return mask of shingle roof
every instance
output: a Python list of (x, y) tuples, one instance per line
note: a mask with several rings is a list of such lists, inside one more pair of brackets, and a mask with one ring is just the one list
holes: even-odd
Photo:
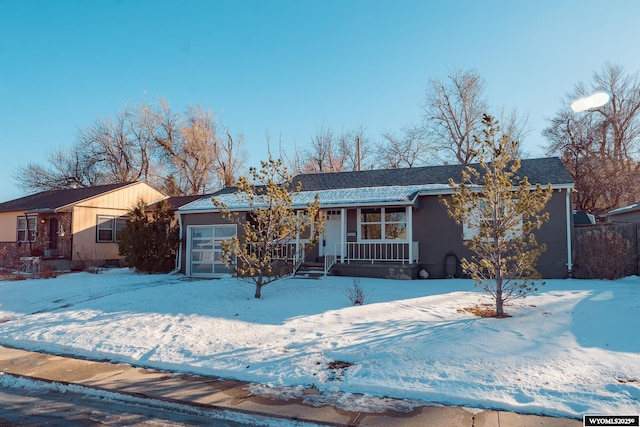
[(0, 204), (0, 212), (41, 210), (40, 211), (54, 210), (72, 204), (133, 184), (134, 183), (119, 183), (117, 184), (110, 184), (97, 186), (72, 189), (56, 190), (45, 191), (9, 201)]
[(602, 215), (603, 217), (615, 216), (619, 214), (624, 214), (637, 211), (640, 210), (640, 202), (636, 202), (636, 203), (615, 209), (608, 212)]
[[(173, 210), (177, 210), (183, 206), (200, 199), (206, 197), (211, 197), (211, 195), (190, 195), (188, 196), (175, 196), (165, 199), (169, 206)], [(147, 211), (155, 211), (157, 208), (160, 201), (152, 204), (147, 207)]]
[[(390, 169), (312, 174), (302, 174), (295, 177), (293, 182), (302, 182), (302, 191), (314, 191), (330, 189), (394, 186), (407, 186), (420, 185), (447, 184), (449, 178), (458, 179), (465, 165), (445, 165), (443, 166), (432, 166), (398, 169)], [(551, 158), (527, 159), (521, 160), (521, 167), (516, 174), (522, 178), (527, 177), (532, 184), (574, 184), (573, 180), (559, 158), (551, 157)], [(478, 164), (469, 165), (478, 169)]]

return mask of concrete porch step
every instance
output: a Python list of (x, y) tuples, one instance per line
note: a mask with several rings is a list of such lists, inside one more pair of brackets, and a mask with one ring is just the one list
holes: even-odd
[(301, 264), (296, 271), (295, 275), (296, 277), (313, 278), (318, 278), (324, 276), (324, 263), (310, 262), (306, 262)]

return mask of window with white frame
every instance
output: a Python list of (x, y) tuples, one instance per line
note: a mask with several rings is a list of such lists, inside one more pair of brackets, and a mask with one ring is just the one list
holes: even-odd
[(105, 243), (110, 242), (119, 242), (118, 236), (119, 232), (126, 227), (127, 219), (126, 217), (102, 216), (97, 216), (97, 227), (96, 241)]
[(406, 240), (407, 236), (407, 216), (405, 207), (383, 207), (379, 208), (359, 208), (360, 240)]
[[(470, 240), (474, 237), (479, 235), (481, 226), (486, 227), (488, 231), (492, 229), (494, 220), (493, 210), (488, 202), (480, 201), (479, 205), (471, 211), (471, 214), (469, 220), (463, 222), (463, 240)], [(506, 238), (510, 240), (521, 235), (522, 233), (522, 227), (523, 221), (521, 215), (515, 224), (515, 227), (507, 233)], [(509, 215), (511, 210), (507, 206), (503, 206), (503, 215)]]
[(36, 224), (37, 216), (29, 216), (27, 217), (18, 217), (17, 222), (17, 241), (20, 242), (36, 241), (36, 232), (37, 222)]

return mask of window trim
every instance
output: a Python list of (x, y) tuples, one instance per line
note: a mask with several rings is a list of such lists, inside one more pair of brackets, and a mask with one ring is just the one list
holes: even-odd
[[(124, 216), (100, 215), (96, 215), (96, 243), (115, 243), (119, 242), (118, 236), (118, 232), (122, 230), (126, 225), (128, 217)], [(100, 239), (100, 231), (105, 231), (110, 229), (111, 235), (111, 239)], [(100, 226), (106, 224), (109, 222), (112, 224), (110, 228), (102, 227)]]
[[(21, 243), (35, 242), (37, 238), (37, 215), (22, 215), (17, 217), (16, 232), (16, 242)], [(22, 220), (25, 223), (23, 228), (19, 227)], [(22, 232), (24, 235), (24, 239), (20, 240), (20, 236)], [(30, 233), (30, 239), (27, 239), (27, 233)], [(33, 227), (29, 223), (33, 221)]]
[[(379, 242), (408, 243), (409, 229), (408, 231), (409, 224), (409, 220), (408, 218), (410, 214), (406, 206), (382, 206), (376, 207), (357, 208), (357, 228), (358, 232), (357, 237), (357, 241), (366, 243)], [(386, 236), (386, 228), (387, 224), (394, 225), (404, 224), (405, 228), (405, 238), (389, 239)], [(369, 239), (363, 238), (362, 230), (362, 226), (367, 224), (376, 225), (380, 224), (380, 239)], [(386, 209), (403, 209), (404, 217), (404, 221), (386, 221)], [(362, 210), (367, 210), (370, 209), (380, 209), (380, 221), (362, 221)]]

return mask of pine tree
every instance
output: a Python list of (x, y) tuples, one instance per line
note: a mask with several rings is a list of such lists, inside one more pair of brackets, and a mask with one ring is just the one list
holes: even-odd
[(450, 199), (443, 198), (442, 202), (447, 206), (449, 214), (459, 224), (463, 224), (476, 231), (475, 235), (464, 243), (475, 255), (461, 261), (462, 270), (472, 278), (477, 286), (482, 286), (495, 300), (496, 316), (504, 317), (504, 303), (537, 290), (540, 276), (535, 267), (538, 257), (547, 249), (544, 244), (538, 245), (533, 230), (540, 228), (549, 217), (548, 212), (541, 213), (551, 196), (551, 184), (544, 188), (539, 184), (532, 186), (527, 177), (521, 179), (517, 173), (520, 168), (520, 161), (517, 157), (518, 142), (510, 139), (507, 134), (498, 139), (500, 128), (491, 116), (483, 115), (483, 138), (474, 137), (480, 148), (477, 154), (479, 161), (478, 167), (467, 166), (463, 169), (460, 185), (450, 178), (449, 184), (455, 191)]
[(162, 200), (149, 218), (146, 211), (146, 205), (141, 199), (130, 212), (126, 227), (119, 232), (118, 238), (119, 254), (125, 256), (125, 261), (128, 266), (140, 272), (151, 273), (168, 272), (174, 268), (176, 251), (179, 243), (179, 230), (177, 226), (172, 224), (174, 214), (166, 200)]
[(261, 161), (261, 169), (250, 168), (249, 173), (251, 180), (244, 176), (238, 180), (236, 194), (239, 200), (249, 209), (248, 213), (232, 211), (222, 202), (214, 197), (213, 201), (225, 218), (239, 225), (242, 230), (241, 238), (234, 236), (231, 240), (222, 242), (223, 257), (228, 264), (234, 266), (233, 271), (238, 277), (245, 277), (255, 283), (255, 298), (261, 298), (262, 287), (290, 272), (290, 265), (283, 263), (281, 256), (285, 246), (295, 244), (297, 233), (303, 234), (309, 228), (309, 244), (301, 244), (296, 249), (300, 255), (305, 247), (316, 244), (323, 229), (323, 222), (319, 216), (319, 200), (316, 193), (313, 203), (307, 204), (305, 209), (298, 211), (294, 208), (293, 199), (301, 190), (301, 185), (292, 186), (292, 177), (279, 159), (275, 160)]

